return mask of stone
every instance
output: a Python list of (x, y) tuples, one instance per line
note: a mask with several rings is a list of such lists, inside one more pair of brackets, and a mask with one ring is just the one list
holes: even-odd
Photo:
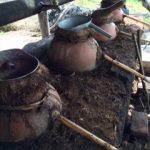
[(133, 111), (132, 117), (131, 128), (131, 132), (133, 135), (138, 137), (139, 138), (144, 139), (142, 138), (147, 139), (149, 134), (148, 127), (148, 118), (147, 113), (143, 112), (141, 112)]

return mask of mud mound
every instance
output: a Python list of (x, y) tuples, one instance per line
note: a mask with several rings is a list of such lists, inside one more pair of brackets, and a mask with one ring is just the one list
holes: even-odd
[[(104, 60), (102, 60), (99, 67), (94, 71), (81, 74), (62, 75), (53, 71), (54, 70), (50, 69), (50, 77), (51, 83), (58, 91), (60, 95), (63, 102), (63, 109), (62, 114), (76, 123), (110, 143), (116, 146), (119, 146), (122, 140), (123, 132), (127, 115), (129, 100), (130, 102), (131, 84), (134, 77), (128, 74), (123, 71), (120, 74), (120, 69), (113, 69), (112, 65)], [(24, 149), (33, 150), (92, 150), (96, 150), (100, 149), (99, 146), (82, 137), (69, 129), (63, 125), (56, 121), (54, 123), (53, 129), (49, 131), (44, 135), (35, 141), (21, 145), (15, 145), (14, 147), (6, 145), (1, 145), (0, 148), (2, 150), (6, 149), (21, 150), (26, 150)], [(103, 48), (107, 54), (128, 65), (134, 68), (136, 63), (135, 62), (135, 50), (133, 41), (125, 36), (119, 35), (112, 43), (106, 44), (100, 44)]]

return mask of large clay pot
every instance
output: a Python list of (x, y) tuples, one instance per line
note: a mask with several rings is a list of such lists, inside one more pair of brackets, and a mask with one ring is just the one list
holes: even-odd
[(53, 40), (48, 52), (49, 60), (57, 69), (66, 71), (77, 72), (81, 72), (93, 70), (97, 65), (97, 61), (99, 56), (100, 50), (99, 52), (99, 47), (97, 43), (92, 36), (91, 30), (88, 29), (77, 32), (69, 30), (60, 29), (58, 28), (55, 34), (55, 36), (54, 40)]
[(29, 55), (22, 51), (17, 49), (12, 49), (14, 50), (9, 50), (0, 52), (0, 142), (18, 142), (35, 138), (37, 137), (46, 131), (50, 124), (49, 123), (52, 118), (51, 115), (51, 111), (55, 109), (60, 110), (61, 108), (61, 101), (59, 96), (57, 92), (54, 87), (47, 83), (49, 75), (48, 70), (42, 65), (39, 62), (36, 58)]

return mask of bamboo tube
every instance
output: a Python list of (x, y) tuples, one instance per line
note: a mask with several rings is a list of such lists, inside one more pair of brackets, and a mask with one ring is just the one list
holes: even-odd
[(107, 55), (105, 54), (103, 54), (105, 60), (106, 60), (118, 67), (138, 77), (139, 77), (149, 83), (150, 83), (150, 80), (145, 76), (133, 69), (129, 67), (128, 66), (121, 63), (113, 59)]
[[(132, 35), (123, 31), (119, 31), (119, 33), (120, 33), (127, 36), (132, 37)], [(140, 38), (141, 41), (150, 43), (150, 41), (149, 40), (141, 39)], [(137, 37), (136, 36), (136, 38), (137, 38)]]
[(60, 114), (60, 113), (56, 111), (57, 112), (53, 112), (55, 113), (53, 114), (55, 118), (63, 124), (70, 128), (71, 129), (85, 137), (90, 140), (101, 146), (107, 150), (119, 150), (119, 149), (99, 138), (95, 135), (83, 128), (70, 120), (65, 117), (61, 115)]
[(141, 23), (150, 27), (150, 24), (147, 23), (143, 21), (139, 20), (136, 18), (129, 15), (124, 14), (123, 16), (133, 20)]

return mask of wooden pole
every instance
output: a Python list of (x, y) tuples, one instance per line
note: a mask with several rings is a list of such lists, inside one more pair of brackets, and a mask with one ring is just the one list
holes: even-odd
[(49, 23), (48, 18), (47, 11), (43, 11), (38, 14), (38, 15), (40, 27), (42, 35), (42, 38), (48, 37), (49, 33), (50, 35), (49, 27)]
[[(137, 41), (139, 53), (141, 55), (139, 55), (141, 59), (142, 57), (141, 44), (141, 36), (142, 32), (139, 28), (139, 30), (137, 30)], [(136, 39), (136, 38), (135, 37), (135, 39)], [(144, 74), (145, 76), (145, 73)]]
[(133, 39), (136, 52), (137, 56), (140, 66), (140, 72), (144, 75), (145, 75), (144, 70), (142, 63), (141, 54), (140, 55), (139, 45), (138, 44), (134, 33), (132, 33), (132, 37)]
[[(132, 35), (123, 31), (119, 31), (119, 33), (120, 33), (127, 36), (132, 38)], [(150, 43), (150, 41), (148, 40), (142, 39), (140, 38), (141, 41)], [(136, 36), (136, 38), (137, 38), (137, 37)]]
[[(140, 39), (140, 32), (139, 34), (140, 31), (137, 32), (137, 38), (138, 36), (137, 41), (134, 33), (132, 33), (132, 35), (135, 47), (137, 54), (138, 59), (140, 66), (140, 71), (144, 76), (145, 74), (143, 66), (141, 57), (142, 57), (140, 53), (141, 48)], [(146, 97), (148, 110), (150, 110), (149, 99), (148, 92), (147, 91), (145, 82), (142, 80), (143, 89)]]
[(119, 149), (115, 147), (112, 145), (111, 145), (98, 137), (85, 129), (73, 122), (65, 117), (61, 115), (60, 114), (60, 113), (56, 111), (56, 112), (53, 113), (53, 116), (59, 121), (63, 124), (65, 125), (74, 131), (80, 134), (90, 140), (101, 146), (107, 150), (119, 150)]
[(123, 16), (133, 20), (141, 23), (150, 27), (150, 24), (147, 23), (143, 21), (139, 20), (136, 18), (129, 15), (124, 14)]
[(139, 77), (149, 83), (150, 83), (150, 80), (145, 76), (133, 69), (129, 67), (128, 66), (121, 63), (113, 59), (109, 56), (105, 54), (103, 54), (105, 60), (106, 60), (118, 67), (138, 77)]

